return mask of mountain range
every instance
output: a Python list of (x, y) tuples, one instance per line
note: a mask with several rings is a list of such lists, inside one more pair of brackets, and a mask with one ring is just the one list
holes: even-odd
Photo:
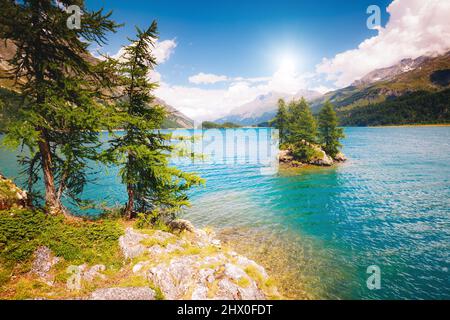
[[(280, 93), (271, 93), (260, 96), (253, 101), (232, 110), (229, 115), (214, 121), (221, 123), (229, 121), (243, 125), (256, 125), (272, 119), (276, 112), (278, 99), (283, 98), (287, 100), (296, 99), (303, 96), (310, 103), (313, 113), (317, 113), (326, 101), (330, 101), (334, 104), (343, 125), (359, 125), (396, 124), (395, 121), (405, 123), (421, 123), (450, 122), (450, 117), (448, 113), (449, 102), (445, 102), (441, 96), (437, 97), (441, 103), (439, 108), (432, 111), (422, 109), (434, 107), (423, 104), (419, 105), (415, 99), (426, 93), (428, 98), (432, 99), (440, 93), (449, 89), (450, 79), (450, 51), (442, 55), (436, 56), (423, 56), (413, 59), (404, 59), (392, 66), (374, 70), (347, 87), (329, 92), (323, 95), (313, 91), (301, 90), (296, 95), (288, 95)], [(404, 113), (399, 120), (389, 119), (389, 114), (385, 115), (384, 120), (377, 107), (384, 108), (386, 102), (389, 102), (389, 112), (396, 111)], [(417, 110), (395, 110), (395, 101), (401, 98), (399, 102), (403, 104), (407, 101), (414, 103)], [(426, 116), (414, 118), (415, 113), (426, 113)], [(377, 120), (371, 119), (371, 114), (377, 114)], [(414, 99), (409, 99), (409, 95), (413, 95)]]
[(243, 125), (253, 125), (271, 120), (275, 115), (277, 108), (278, 99), (283, 99), (287, 101), (303, 97), (308, 100), (312, 100), (320, 97), (321, 93), (310, 90), (301, 90), (293, 95), (277, 92), (270, 92), (266, 94), (258, 96), (255, 100), (238, 107), (231, 110), (229, 115), (216, 120), (213, 122), (220, 123), (231, 122)]

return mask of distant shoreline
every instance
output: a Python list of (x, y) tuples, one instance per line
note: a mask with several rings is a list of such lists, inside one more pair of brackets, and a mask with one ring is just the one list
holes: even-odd
[(370, 126), (366, 126), (369, 128), (375, 128), (394, 127), (446, 127), (450, 126), (450, 123), (442, 124), (414, 124), (396, 125), (388, 125)]

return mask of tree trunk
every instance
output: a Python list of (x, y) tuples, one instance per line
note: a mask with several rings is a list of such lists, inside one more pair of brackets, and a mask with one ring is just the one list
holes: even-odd
[(60, 212), (61, 206), (57, 198), (53, 172), (52, 169), (52, 160), (49, 142), (46, 137), (45, 129), (42, 128), (40, 138), (38, 144), (41, 156), (42, 165), (43, 173), (45, 188), (45, 204), (48, 212), (53, 214)]
[(134, 218), (134, 209), (133, 211), (134, 205), (134, 189), (132, 185), (128, 183), (127, 187), (128, 199), (124, 214), (126, 216), (130, 219)]

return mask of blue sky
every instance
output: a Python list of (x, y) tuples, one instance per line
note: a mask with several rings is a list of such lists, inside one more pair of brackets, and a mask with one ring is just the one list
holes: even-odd
[[(126, 24), (117, 33), (110, 36), (108, 45), (100, 49), (112, 55), (117, 53), (121, 46), (127, 44), (127, 37), (135, 35), (134, 25), (145, 28), (156, 18), (160, 31), (159, 51), (162, 58), (153, 78), (161, 83), (161, 87), (156, 94), (180, 110), (197, 119), (213, 118), (225, 114), (234, 108), (270, 91), (292, 93), (301, 89), (312, 89), (323, 92), (345, 86), (376, 68), (389, 66), (403, 58), (421, 55), (431, 50), (442, 51), (447, 47), (450, 37), (442, 33), (450, 30), (448, 15), (450, 1), (432, 0), (357, 0), (353, 1), (325, 0), (307, 1), (295, 0), (239, 0), (182, 0), (87, 0), (88, 8), (112, 10), (115, 21)], [(381, 29), (369, 30), (366, 25), (368, 5), (378, 5), (381, 10)]]
[[(89, 0), (88, 4), (89, 8), (104, 8), (113, 11), (113, 17), (118, 21), (126, 24), (116, 35), (112, 36), (105, 50), (112, 53), (117, 52), (120, 46), (127, 43), (127, 36), (134, 35), (134, 25), (144, 28), (154, 19), (158, 20), (160, 39), (176, 39), (177, 47), (170, 60), (158, 67), (168, 81), (175, 84), (186, 83), (189, 76), (196, 72), (205, 72), (235, 76), (254, 77), (265, 76), (274, 72), (277, 66), (276, 56), (283, 51), (292, 51), (301, 55), (301, 68), (309, 71), (324, 57), (331, 57), (338, 52), (354, 47), (364, 39), (376, 33), (366, 28), (366, 7), (377, 2), (384, 9), (390, 0), (380, 1), (369, 0), (347, 1), (329, 0), (321, 1), (279, 0), (275, 1), (261, 0), (230, 0), (214, 1), (197, 0), (191, 1), (181, 0), (135, 0), (131, 1), (115, 0)], [(387, 22), (387, 13), (383, 10), (383, 22)]]

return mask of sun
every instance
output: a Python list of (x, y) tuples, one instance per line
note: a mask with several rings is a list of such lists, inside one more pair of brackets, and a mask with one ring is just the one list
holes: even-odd
[(280, 55), (279, 55), (277, 59), (277, 63), (279, 71), (288, 72), (292, 72), (297, 68), (297, 64), (298, 62), (294, 54), (290, 53), (284, 53)]

